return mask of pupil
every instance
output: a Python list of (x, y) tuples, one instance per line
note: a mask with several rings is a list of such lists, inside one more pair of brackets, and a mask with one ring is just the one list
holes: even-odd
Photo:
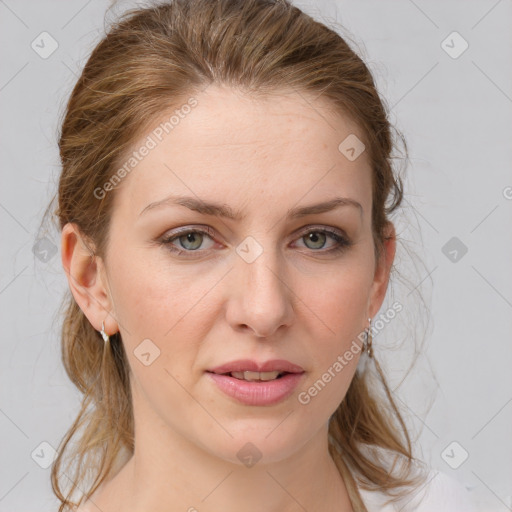
[[(196, 239), (197, 233), (187, 233), (187, 234), (183, 236), (186, 238), (186, 244), (190, 243), (193, 245), (188, 247), (185, 245), (184, 247), (189, 249), (193, 249), (199, 247), (201, 243), (200, 237), (197, 241)], [(194, 243), (195, 241), (195, 245), (194, 247)]]
[[(311, 241), (314, 243), (319, 243), (317, 242), (321, 239), (321, 235), (319, 238), (319, 233), (317, 232), (312, 232), (307, 235), (310, 241)], [(323, 245), (323, 244), (324, 243), (320, 244)], [(315, 247), (318, 248), (318, 246)]]

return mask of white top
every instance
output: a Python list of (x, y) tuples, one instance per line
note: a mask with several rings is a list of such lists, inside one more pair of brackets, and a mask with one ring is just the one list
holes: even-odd
[[(477, 512), (476, 506), (472, 500), (472, 496), (465, 486), (453, 477), (441, 471), (431, 468), (424, 462), (419, 459), (414, 459), (407, 476), (416, 476), (423, 477), (422, 483), (417, 489), (413, 489), (408, 492), (396, 502), (390, 502), (392, 496), (380, 491), (369, 491), (359, 487), (359, 492), (368, 512)], [(390, 475), (395, 471), (397, 476), (402, 476), (399, 471), (399, 467), (409, 467), (405, 458), (396, 452), (372, 445), (362, 444), (358, 448), (375, 464), (386, 469)]]
[[(472, 501), (468, 490), (458, 481), (446, 474), (437, 470), (430, 470), (424, 487), (415, 492), (413, 497), (409, 496), (394, 504), (383, 505), (389, 498), (385, 493), (368, 491), (360, 488), (359, 491), (368, 512), (477, 512), (475, 505)], [(82, 504), (76, 512), (92, 512), (90, 505)]]
[(445, 473), (435, 470), (430, 470), (424, 486), (419, 489), (401, 501), (394, 504), (390, 503), (384, 506), (389, 497), (383, 493), (368, 491), (363, 489), (359, 489), (362, 499), (369, 512), (466, 512), (477, 512), (476, 507), (471, 498), (469, 491), (457, 480)]

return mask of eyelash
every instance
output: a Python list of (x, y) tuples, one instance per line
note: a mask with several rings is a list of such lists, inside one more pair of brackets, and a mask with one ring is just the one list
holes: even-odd
[[(213, 230), (207, 227), (199, 229), (189, 229), (185, 228), (184, 230), (175, 232), (161, 238), (160, 243), (173, 253), (179, 255), (204, 252), (198, 249), (192, 250), (179, 249), (172, 245), (173, 241), (181, 237), (191, 233), (198, 233), (207, 235), (213, 239), (214, 235)], [(324, 227), (320, 229), (314, 228), (304, 232), (297, 238), (299, 239), (303, 238), (309, 234), (314, 233), (323, 233), (329, 235), (338, 244), (335, 247), (327, 250), (309, 250), (315, 253), (324, 254), (337, 254), (342, 252), (350, 247), (352, 243), (349, 239), (342, 235), (336, 230)]]

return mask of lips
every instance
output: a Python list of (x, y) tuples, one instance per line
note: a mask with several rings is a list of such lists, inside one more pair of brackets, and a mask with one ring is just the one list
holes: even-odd
[(231, 373), (232, 372), (242, 372), (246, 371), (255, 372), (271, 372), (276, 371), (284, 373), (292, 373), (296, 374), (305, 372), (301, 366), (294, 364), (289, 361), (280, 359), (281, 360), (275, 359), (277, 360), (272, 360), (261, 363), (251, 360), (240, 360), (232, 361), (208, 370), (208, 372), (222, 375)]
[[(281, 368), (286, 367), (294, 370), (294, 373), (284, 373), (281, 377), (268, 380), (249, 380), (241, 379), (231, 376), (231, 373), (215, 373), (211, 371), (205, 372), (205, 376), (226, 396), (240, 404), (248, 406), (273, 406), (290, 398), (292, 394), (306, 374), (304, 371), (297, 373), (297, 365), (289, 366), (284, 365), (282, 360), (277, 364), (274, 360), (273, 364), (277, 365)], [(215, 368), (218, 372), (228, 368), (233, 367), (233, 363)], [(268, 376), (268, 373), (255, 373), (256, 376)], [(243, 362), (245, 368), (247, 363)], [(245, 375), (252, 373), (248, 371)]]

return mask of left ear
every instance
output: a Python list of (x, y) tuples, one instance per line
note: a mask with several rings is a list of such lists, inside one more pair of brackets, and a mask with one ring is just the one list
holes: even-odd
[(62, 264), (67, 276), (69, 287), (76, 302), (95, 330), (100, 331), (103, 321), (105, 326), (105, 333), (110, 334), (116, 333), (119, 329), (117, 321), (113, 313), (114, 309), (104, 262), (100, 257), (92, 254), (92, 250), (86, 242), (86, 238), (76, 223), (68, 223), (62, 228), (61, 241)]
[(379, 259), (376, 263), (374, 278), (370, 293), (369, 302), (368, 317), (374, 318), (377, 313), (380, 309), (384, 300), (386, 293), (390, 276), (391, 268), (394, 260), (396, 249), (396, 234), (394, 226), (391, 222), (388, 222), (385, 228), (383, 246)]

